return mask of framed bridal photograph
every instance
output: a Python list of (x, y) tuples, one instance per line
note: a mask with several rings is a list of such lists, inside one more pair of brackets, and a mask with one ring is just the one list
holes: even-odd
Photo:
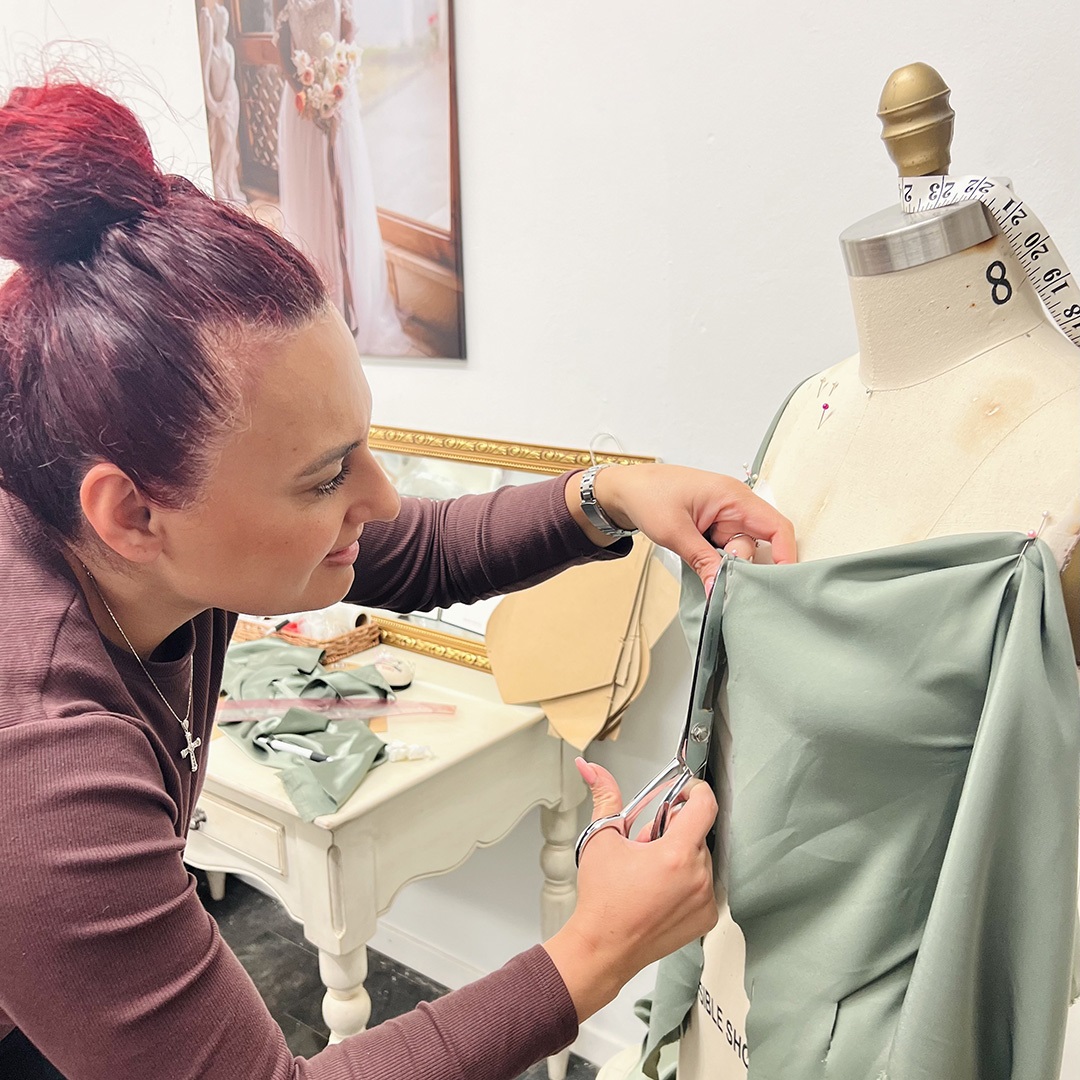
[(367, 356), (465, 358), (465, 344), (452, 0), (195, 0), (215, 196), (241, 204), (296, 242), (320, 268), (335, 301), (353, 331), (360, 353)]

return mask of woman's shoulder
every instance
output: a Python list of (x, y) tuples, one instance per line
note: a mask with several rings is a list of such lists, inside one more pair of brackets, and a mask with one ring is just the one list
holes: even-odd
[[(0, 489), (0, 730), (18, 724), (83, 716), (111, 716), (139, 722), (123, 680), (87, 608), (73, 575), (45, 529), (18, 499)], [(232, 613), (214, 609), (204, 612), (194, 620), (194, 648), (196, 665), (219, 669), (237, 618)]]

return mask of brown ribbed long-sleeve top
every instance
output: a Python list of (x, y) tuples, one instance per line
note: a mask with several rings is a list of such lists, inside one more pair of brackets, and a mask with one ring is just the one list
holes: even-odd
[[(482, 980), (303, 1060), (294, 1058), (250, 980), (196, 896), (194, 880), (182, 863), (186, 832), (206, 769), (193, 774), (180, 756), (183, 735), (131, 655), (109, 644), (98, 631), (72, 574), (43, 528), (21, 502), (0, 489), (0, 1039), (17, 1026), (69, 1080), (494, 1080), (511, 1077), (574, 1039), (575, 1010), (558, 972), (539, 945)], [(403, 611), (467, 601), (526, 586), (578, 561), (622, 553), (625, 542), (605, 553), (592, 546), (565, 508), (564, 477), (444, 503), (405, 498), (397, 521), (367, 525), (350, 600)], [(194, 680), (193, 731), (204, 740), (198, 754), (205, 760), (224, 656), (235, 615), (208, 609), (177, 633), (174, 658), (151, 666), (154, 679), (173, 702), (186, 697), (189, 661)]]

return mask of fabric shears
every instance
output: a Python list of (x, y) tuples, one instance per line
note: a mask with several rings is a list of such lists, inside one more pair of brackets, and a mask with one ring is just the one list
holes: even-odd
[(737, 557), (722, 551), (723, 560), (712, 590), (705, 602), (696, 653), (688, 712), (674, 758), (617, 813), (594, 820), (581, 834), (574, 850), (577, 865), (589, 841), (603, 829), (616, 828), (628, 838), (639, 814), (660, 795), (660, 802), (648, 832), (648, 839), (653, 840), (663, 835), (677, 806), (693, 780), (700, 778), (707, 764), (713, 725), (713, 703), (717, 676), (724, 668), (720, 617), (709, 617), (715, 602), (718, 615), (722, 607), (723, 584), (721, 578), (728, 561)]

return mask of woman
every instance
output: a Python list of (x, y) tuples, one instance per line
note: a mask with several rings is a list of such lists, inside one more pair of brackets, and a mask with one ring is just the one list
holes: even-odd
[[(694, 791), (666, 837), (637, 845), (607, 829), (591, 843), (581, 864), (578, 907), (563, 930), (490, 976), (403, 1017), (333, 1045), (309, 1061), (293, 1059), (256, 991), (199, 903), (181, 855), (202, 778), (225, 649), (238, 611), (275, 613), (355, 600), (409, 611), (523, 587), (582, 559), (623, 554), (582, 512), (577, 475), (444, 503), (397, 498), (366, 446), (371, 401), (352, 338), (311, 264), (276, 233), (155, 168), (146, 135), (127, 108), (89, 88), (75, 84), (16, 89), (0, 112), (0, 254), (20, 266), (0, 292), (0, 680), (0, 1075), (97, 1080), (418, 1077), (499, 1080), (571, 1042), (580, 1021), (610, 1000), (634, 971), (706, 931), (716, 919), (705, 838), (716, 808), (704, 784)], [(711, 577), (719, 559), (702, 533), (736, 546), (767, 537), (782, 562), (795, 559), (791, 525), (736, 481), (674, 466), (639, 466), (597, 474), (596, 500), (619, 528), (638, 527)], [(616, 809), (620, 795), (610, 775), (581, 763), (599, 815)]]

